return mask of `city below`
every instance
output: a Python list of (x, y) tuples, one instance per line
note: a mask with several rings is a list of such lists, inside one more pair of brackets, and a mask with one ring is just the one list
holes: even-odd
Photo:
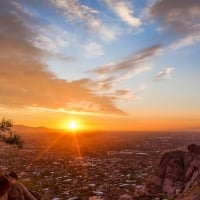
[(103, 132), (93, 133), (73, 134), (53, 133), (24, 133), (23, 135), (25, 142), (23, 149), (18, 149), (0, 142), (0, 169), (7, 171), (13, 171), (17, 173), (21, 182), (39, 192), (47, 199), (52, 199), (56, 200), (63, 199), (75, 200), (82, 199), (102, 199), (107, 196), (119, 193), (125, 191), (132, 195), (138, 195), (145, 191), (145, 185), (149, 176), (153, 174), (157, 168), (160, 158), (165, 152), (177, 150), (186, 150), (188, 144), (195, 143), (200, 143), (200, 135), (196, 132), (188, 134), (187, 132), (146, 132)]

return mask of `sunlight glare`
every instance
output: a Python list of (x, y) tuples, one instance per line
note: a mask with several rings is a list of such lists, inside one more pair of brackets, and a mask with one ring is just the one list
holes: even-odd
[(68, 124), (68, 129), (73, 130), (79, 129), (78, 128), (78, 123), (75, 121), (70, 121)]

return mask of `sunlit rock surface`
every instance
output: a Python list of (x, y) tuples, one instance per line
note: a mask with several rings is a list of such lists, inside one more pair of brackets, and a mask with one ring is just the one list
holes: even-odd
[(6, 173), (1, 173), (0, 176), (0, 200), (40, 200), (41, 198), (40, 194), (34, 191), (27, 188), (22, 184), (17, 181), (18, 180), (18, 176), (13, 172), (12, 172), (8, 174)]
[[(174, 151), (165, 153), (162, 157), (160, 161), (156, 175), (149, 178), (149, 182), (147, 185), (147, 190), (150, 194), (154, 194), (165, 193), (169, 197), (175, 197), (178, 199), (179, 197), (183, 199), (186, 198), (186, 194), (190, 200), (200, 199), (200, 198), (196, 196), (200, 196), (200, 190), (198, 189), (200, 184), (200, 146), (193, 144), (188, 146), (188, 152), (178, 151)], [(184, 196), (185, 193), (185, 197)]]

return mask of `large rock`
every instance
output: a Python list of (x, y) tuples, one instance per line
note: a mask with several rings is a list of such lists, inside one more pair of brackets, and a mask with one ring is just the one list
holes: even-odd
[(18, 177), (17, 176), (14, 172), (8, 173), (10, 174), (2, 173), (0, 175), (0, 200), (40, 200), (41, 198), (41, 196), (36, 192), (26, 188), (25, 186), (17, 181)]
[(10, 185), (10, 183), (7, 176), (2, 173), (0, 173), (0, 200), (6, 200), (7, 198), (7, 193), (9, 189)]
[(149, 182), (147, 185), (147, 189), (149, 193), (153, 194), (164, 193), (168, 195), (169, 196), (177, 196), (178, 194), (186, 192), (200, 185), (200, 146), (193, 144), (188, 146), (188, 151), (186, 152), (178, 151), (168, 152), (163, 155), (159, 164), (157, 172), (155, 176), (150, 177)]

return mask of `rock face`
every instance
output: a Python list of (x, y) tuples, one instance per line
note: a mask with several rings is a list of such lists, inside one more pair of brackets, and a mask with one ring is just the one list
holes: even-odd
[[(164, 193), (171, 197), (177, 196), (182, 193), (185, 193), (192, 190), (194, 188), (196, 188), (200, 186), (200, 146), (193, 144), (192, 144), (188, 146), (188, 151), (186, 152), (179, 151), (169, 152), (165, 153), (162, 157), (159, 164), (157, 172), (155, 176), (150, 177), (149, 182), (147, 185), (147, 191), (151, 194), (153, 194)], [(193, 199), (195, 198), (190, 198)]]
[(41, 198), (41, 196), (36, 192), (28, 189), (22, 184), (17, 181), (18, 177), (14, 172), (12, 172), (8, 174), (6, 173), (0, 173), (0, 200), (40, 200)]

